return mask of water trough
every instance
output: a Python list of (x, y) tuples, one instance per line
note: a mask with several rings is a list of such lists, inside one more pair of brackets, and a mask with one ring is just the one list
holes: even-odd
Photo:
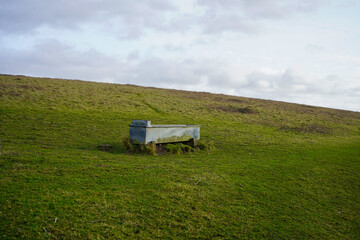
[(131, 143), (136, 144), (148, 144), (154, 141), (156, 144), (163, 143), (183, 142), (188, 141), (192, 139), (199, 140), (200, 138), (200, 125), (151, 125), (151, 120), (133, 120), (129, 130)]

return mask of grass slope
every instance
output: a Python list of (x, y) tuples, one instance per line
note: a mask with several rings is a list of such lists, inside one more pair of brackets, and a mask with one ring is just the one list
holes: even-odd
[[(136, 86), (0, 75), (0, 131), (1, 145), (0, 168), (0, 239), (7, 239), (124, 239), (192, 239), (264, 239), (360, 239), (360, 113), (280, 102), (213, 94), (140, 87)], [(154, 124), (170, 123), (191, 124), (201, 124), (201, 138), (214, 142), (217, 149), (209, 152), (153, 156), (126, 154), (120, 139), (128, 134), (128, 126), (132, 119), (151, 119)], [(98, 151), (95, 147), (106, 142), (116, 147), (113, 152)]]

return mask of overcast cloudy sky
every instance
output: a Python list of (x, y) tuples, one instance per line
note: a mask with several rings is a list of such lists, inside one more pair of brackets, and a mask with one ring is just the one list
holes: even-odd
[(156, 87), (203, 91), (266, 99), (270, 99), (336, 108), (360, 111), (360, 1), (356, 0), (177, 0), (138, 0), (134, 1), (116, 0), (0, 0), (0, 73), (87, 80), (115, 83), (126, 83)]

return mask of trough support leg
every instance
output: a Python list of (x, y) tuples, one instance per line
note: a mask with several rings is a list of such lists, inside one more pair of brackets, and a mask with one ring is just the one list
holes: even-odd
[(197, 145), (197, 140), (195, 138), (191, 138), (189, 142), (191, 147), (196, 147)]
[(145, 145), (145, 148), (148, 153), (149, 154), (155, 156), (157, 155), (157, 150), (156, 143), (153, 141), (151, 141), (151, 142)]
[(155, 141), (151, 141), (148, 145), (153, 149), (156, 151), (156, 145)]

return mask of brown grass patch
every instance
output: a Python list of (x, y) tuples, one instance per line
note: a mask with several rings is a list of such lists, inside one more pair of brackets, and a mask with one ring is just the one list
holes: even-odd
[(240, 103), (244, 103), (244, 100), (233, 98), (229, 98), (231, 99), (226, 99), (226, 101), (231, 102)]
[(26, 84), (12, 84), (2, 83), (4, 84), (0, 84), (0, 89), (15, 89), (17, 88), (29, 90), (43, 90), (44, 88), (37, 86)]
[(316, 123), (312, 124), (299, 127), (295, 127), (283, 126), (279, 128), (282, 130), (287, 130), (299, 132), (306, 133), (313, 133), (324, 134), (328, 134), (332, 133), (332, 129)]
[(254, 109), (249, 106), (241, 107), (229, 105), (214, 106), (212, 105), (207, 107), (209, 107), (209, 109), (222, 111), (224, 112), (235, 113), (250, 114), (254, 114), (258, 113), (258, 111)]

